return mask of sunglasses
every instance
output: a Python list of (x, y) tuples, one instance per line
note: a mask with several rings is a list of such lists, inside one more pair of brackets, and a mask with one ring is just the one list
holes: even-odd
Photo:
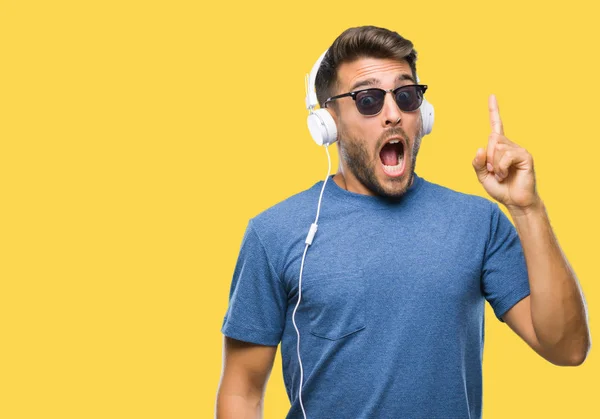
[(349, 96), (353, 99), (359, 112), (364, 115), (371, 116), (377, 115), (382, 109), (385, 101), (385, 95), (390, 91), (393, 95), (394, 99), (400, 110), (407, 112), (416, 111), (422, 103), (424, 94), (427, 89), (428, 85), (419, 85), (418, 84), (401, 86), (394, 89), (385, 90), (378, 88), (370, 88), (347, 93), (328, 98), (324, 103), (324, 108), (330, 101)]

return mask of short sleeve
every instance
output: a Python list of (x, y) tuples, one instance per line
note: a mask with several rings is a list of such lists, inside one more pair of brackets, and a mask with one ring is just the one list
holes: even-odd
[(489, 239), (487, 243), (483, 264), (482, 281), (483, 294), (492, 307), (497, 318), (503, 323), (502, 316), (518, 302), (530, 294), (527, 268), (519, 236), (514, 226), (507, 217), (500, 209), (497, 204), (493, 202), (492, 209)]
[(285, 322), (287, 299), (287, 294), (278, 276), (269, 260), (265, 247), (250, 221), (244, 235), (231, 284), (228, 307), (221, 330), (224, 335), (242, 341), (271, 346), (277, 346), (280, 342)]

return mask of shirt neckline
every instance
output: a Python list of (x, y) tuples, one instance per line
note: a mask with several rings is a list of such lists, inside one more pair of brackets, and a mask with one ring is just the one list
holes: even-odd
[[(380, 196), (374, 196), (361, 194), (345, 190), (336, 184), (333, 178), (334, 175), (329, 175), (325, 189), (324, 199), (328, 196), (348, 204), (378, 209), (387, 208), (392, 208), (404, 205), (413, 199), (425, 181), (415, 171), (412, 184), (400, 199), (394, 200)], [(317, 184), (322, 187), (323, 180)]]

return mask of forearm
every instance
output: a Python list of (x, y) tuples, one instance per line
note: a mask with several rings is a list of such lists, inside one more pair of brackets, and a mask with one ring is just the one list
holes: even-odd
[(529, 276), (532, 323), (538, 340), (544, 351), (550, 354), (556, 359), (568, 359), (575, 363), (582, 362), (588, 352), (590, 343), (586, 309), (583, 296), (576, 277), (568, 261), (564, 255), (553, 232), (544, 204), (540, 199), (539, 203), (526, 211), (515, 209), (509, 209), (522, 244)]
[(216, 413), (216, 419), (261, 419), (263, 416), (263, 408), (262, 399), (250, 398), (235, 394), (229, 394), (224, 391), (220, 391), (217, 398)]

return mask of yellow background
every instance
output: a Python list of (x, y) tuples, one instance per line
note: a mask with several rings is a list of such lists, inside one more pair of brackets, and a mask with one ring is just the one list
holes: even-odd
[[(437, 114), (432, 135), (425, 137), (416, 170), (425, 179), (459, 191), (486, 196), (470, 165), (477, 148), (486, 145), (489, 127), (486, 97), (497, 94), (507, 136), (533, 153), (539, 189), (556, 233), (581, 282), (589, 307), (592, 335), (600, 333), (595, 317), (600, 296), (598, 257), (598, 96), (598, 14), (589, 1), (552, 2), (435, 2), (314, 2), (88, 1), (0, 1), (0, 271), (0, 418), (211, 418), (221, 370), (221, 323), (227, 306), (230, 280), (247, 220), (264, 209), (324, 178), (327, 169), (325, 153), (309, 137), (304, 106), (304, 75), (340, 32), (351, 26), (370, 24), (391, 28), (413, 41), (419, 54), (418, 71)], [(505, 325), (498, 322), (487, 304), (483, 418), (600, 418), (597, 384), (600, 371), (596, 348), (580, 368), (557, 367), (540, 358)], [(283, 418), (288, 407), (278, 356), (266, 393), (265, 418)]]

